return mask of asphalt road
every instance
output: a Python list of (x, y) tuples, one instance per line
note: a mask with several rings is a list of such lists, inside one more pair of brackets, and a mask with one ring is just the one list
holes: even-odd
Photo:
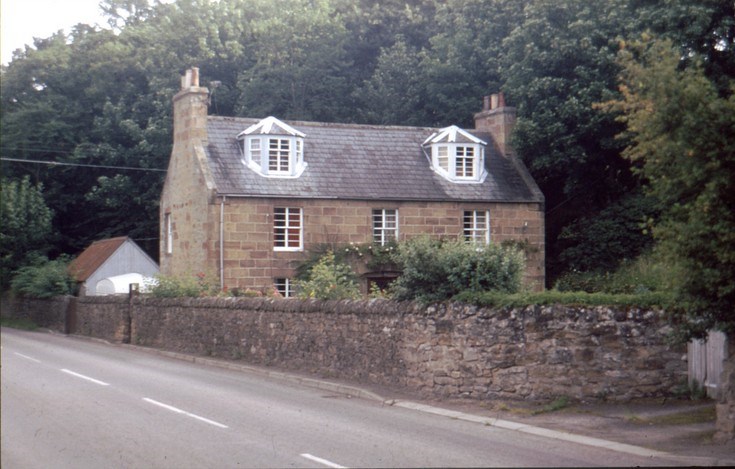
[(130, 348), (40, 332), (27, 332), (3, 328), (1, 335), (2, 354), (1, 407), (1, 463), (3, 468), (196, 467), (380, 467), (611, 466), (662, 465), (672, 463), (502, 429), (334, 394), (264, 378), (257, 375), (189, 363)]

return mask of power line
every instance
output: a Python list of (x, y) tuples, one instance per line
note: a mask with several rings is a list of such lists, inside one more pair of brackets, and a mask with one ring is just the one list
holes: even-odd
[(58, 166), (84, 167), (109, 169), (126, 170), (157, 172), (166, 172), (167, 170), (163, 169), (149, 168), (129, 167), (85, 164), (77, 163), (72, 163), (49, 161), (36, 160), (0, 157), (2, 161), (42, 164)]

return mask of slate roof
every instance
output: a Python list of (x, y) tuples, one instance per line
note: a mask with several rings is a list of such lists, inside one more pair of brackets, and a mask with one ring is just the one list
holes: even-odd
[(130, 238), (126, 236), (105, 239), (94, 242), (72, 261), (69, 267), (69, 271), (74, 278), (80, 282), (86, 281), (111, 255)]
[[(306, 135), (304, 142), (304, 160), (308, 165), (300, 177), (293, 179), (265, 177), (244, 165), (236, 136), (261, 119), (209, 116), (207, 122), (208, 140), (205, 149), (217, 192), (221, 195), (259, 197), (306, 198), (329, 198), (359, 200), (462, 201), (493, 202), (543, 202), (543, 196), (523, 165), (517, 161), (503, 157), (489, 145), (486, 149), (486, 166), (489, 174), (483, 183), (452, 183), (434, 172), (421, 144), (438, 129), (414, 127), (378, 126), (291, 121), (284, 121)], [(487, 142), (492, 142), (490, 134), (470, 130), (473, 135)]]

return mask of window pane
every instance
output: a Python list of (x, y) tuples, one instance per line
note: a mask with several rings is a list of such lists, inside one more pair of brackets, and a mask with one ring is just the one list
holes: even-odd
[(290, 227), (299, 227), (300, 225), (300, 214), (298, 210), (291, 209), (289, 212), (288, 219), (288, 223)]
[(439, 146), (437, 149), (437, 161), (439, 168), (445, 171), (449, 172), (449, 163), (448, 148), (445, 146)]
[(302, 247), (301, 208), (274, 208), (274, 246), (284, 248), (293, 248), (298, 249)]
[(471, 146), (458, 146), (456, 149), (456, 175), (459, 177), (473, 177), (474, 173), (474, 159), (475, 149)]
[(397, 239), (398, 223), (397, 214), (397, 210), (393, 209), (377, 209), (373, 211), (373, 242), (384, 245), (391, 240)]
[(470, 242), (487, 243), (489, 240), (489, 232), (488, 215), (486, 211), (465, 211), (463, 217), (463, 232), (465, 240)]
[(290, 139), (269, 139), (269, 171), (289, 171)]
[(274, 281), (274, 285), (276, 289), (284, 298), (288, 298), (294, 295), (293, 293), (290, 279), (286, 278), (275, 278)]

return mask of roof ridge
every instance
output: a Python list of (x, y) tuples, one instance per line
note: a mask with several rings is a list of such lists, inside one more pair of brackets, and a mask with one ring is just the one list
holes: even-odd
[[(308, 121), (300, 120), (278, 119), (292, 126), (320, 127), (335, 128), (356, 128), (378, 130), (411, 130), (434, 131), (440, 127), (420, 126), (394, 125), (376, 124), (345, 123), (339, 122)], [(223, 116), (208, 116), (208, 119), (212, 119), (235, 122), (240, 121), (249, 123), (262, 121), (267, 118), (247, 117)]]

